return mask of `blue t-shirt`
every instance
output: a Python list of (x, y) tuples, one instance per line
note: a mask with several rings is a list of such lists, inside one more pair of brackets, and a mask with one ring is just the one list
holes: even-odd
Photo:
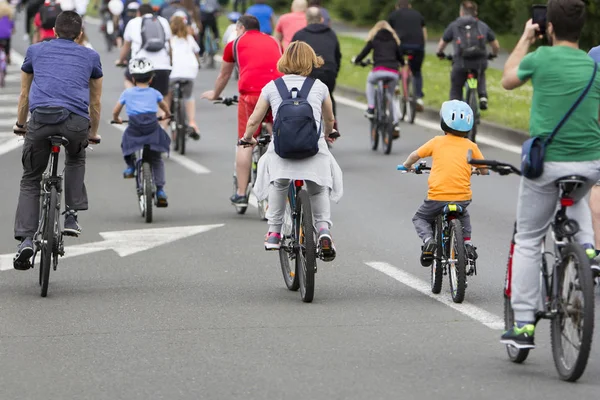
[(588, 54), (592, 59), (598, 63), (600, 63), (600, 46), (598, 46), (591, 49)]
[(120, 96), (119, 103), (126, 106), (126, 111), (128, 116), (150, 113), (156, 114), (158, 111), (158, 103), (163, 100), (163, 96), (160, 92), (153, 88), (149, 88), (134, 87), (125, 90)]
[(260, 31), (267, 34), (272, 34), (271, 18), (274, 13), (273, 8), (268, 5), (264, 4), (254, 4), (247, 9), (246, 14), (251, 15), (257, 18), (260, 24)]
[(93, 50), (66, 39), (55, 39), (50, 41), (41, 42), (28, 47), (21, 69), (23, 72), (34, 75), (29, 95), (29, 108), (31, 112), (39, 107), (63, 107), (73, 113), (89, 119), (89, 80), (103, 78), (102, 68), (99, 54)]

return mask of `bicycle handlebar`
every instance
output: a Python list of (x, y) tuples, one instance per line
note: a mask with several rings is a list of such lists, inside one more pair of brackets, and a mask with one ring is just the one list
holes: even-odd
[[(261, 146), (265, 146), (269, 144), (271, 141), (271, 136), (265, 136), (258, 138), (257, 143), (258, 141), (257, 145)], [(237, 144), (240, 146), (251, 146), (251, 143), (246, 142), (243, 138), (239, 140)]]
[(473, 151), (469, 150), (467, 156), (467, 162), (470, 164), (475, 166), (487, 168), (501, 175), (517, 174), (517, 175), (521, 176), (521, 171), (513, 165), (493, 160), (475, 159), (472, 158), (472, 152)]
[(213, 102), (213, 104), (222, 104), (226, 106), (230, 106), (239, 102), (239, 99), (237, 95), (236, 95), (232, 97), (220, 98), (220, 99)]
[(353, 57), (351, 61), (354, 65), (364, 67), (366, 67), (374, 64), (372, 60), (370, 59), (368, 59), (358, 62), (355, 61), (356, 57)]
[[(454, 57), (454, 55), (452, 54), (446, 54), (442, 52), (438, 53), (435, 55), (442, 60), (444, 60), (453, 61)], [(488, 60), (492, 60), (498, 57), (497, 56), (497, 55), (490, 53), (488, 53), (486, 57)]]
[[(427, 166), (425, 162), (421, 162), (421, 163), (415, 165), (413, 169), (409, 170), (403, 165), (399, 165), (397, 166), (397, 170), (401, 171), (403, 173), (408, 173), (410, 172), (416, 174), (421, 174), (430, 172), (432, 168), (428, 166)], [(478, 169), (474, 169), (471, 174), (474, 175), (481, 175), (481, 171)]]
[[(172, 115), (168, 117), (157, 117), (157, 121), (171, 120), (175, 117)], [(112, 121), (111, 119), (110, 124), (124, 124), (129, 123), (129, 120), (123, 120), (120, 122), (113, 120)]]

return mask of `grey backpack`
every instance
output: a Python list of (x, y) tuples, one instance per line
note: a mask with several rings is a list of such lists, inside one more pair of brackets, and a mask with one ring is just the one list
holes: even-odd
[(144, 16), (142, 20), (141, 30), (142, 44), (141, 48), (149, 52), (158, 52), (164, 49), (166, 44), (166, 35), (161, 22), (157, 16)]

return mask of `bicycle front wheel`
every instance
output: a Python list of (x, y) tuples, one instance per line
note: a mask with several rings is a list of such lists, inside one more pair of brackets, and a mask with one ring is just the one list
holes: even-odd
[(144, 215), (146, 223), (151, 223), (153, 219), (153, 192), (152, 173), (150, 164), (147, 162), (142, 163), (142, 173), (143, 177), (142, 182), (142, 200), (144, 204), (144, 208), (145, 212)]
[(572, 382), (578, 380), (585, 370), (588, 360), (592, 342), (594, 322), (594, 304), (593, 281), (589, 260), (582, 246), (575, 243), (569, 243), (562, 249), (561, 260), (555, 275), (558, 280), (558, 312), (551, 322), (551, 343), (555, 365), (561, 379)]
[(51, 186), (50, 191), (48, 209), (46, 215), (47, 219), (44, 231), (43, 233), (40, 265), (41, 287), (41, 297), (46, 297), (47, 295), (49, 283), (49, 276), (52, 263), (52, 258), (55, 254), (54, 248), (57, 242), (58, 224), (58, 215), (59, 211), (58, 207), (58, 198), (59, 194), (55, 186)]
[(281, 233), (282, 241), (281, 247), (279, 251), (280, 263), (285, 283), (287, 288), (292, 291), (297, 291), (299, 287), (299, 283), (297, 271), (297, 263), (294, 261), (297, 259), (297, 255), (295, 251), (295, 244), (298, 242), (295, 234), (294, 219), (290, 196), (291, 194), (291, 189), (286, 202), (286, 206)]
[(456, 303), (462, 303), (464, 299), (466, 288), (466, 258), (464, 242), (462, 225), (458, 219), (455, 219), (450, 222), (451, 229), (450, 236), (450, 247), (449, 251), (450, 255), (449, 266), (449, 277), (452, 300)]
[(307, 303), (312, 302), (314, 296), (314, 292), (316, 264), (316, 253), (315, 232), (313, 226), (312, 212), (309, 195), (306, 190), (302, 190), (297, 194), (296, 212), (299, 230), (298, 240), (299, 238), (300, 249), (296, 259), (296, 269), (299, 273), (300, 289), (302, 301)]

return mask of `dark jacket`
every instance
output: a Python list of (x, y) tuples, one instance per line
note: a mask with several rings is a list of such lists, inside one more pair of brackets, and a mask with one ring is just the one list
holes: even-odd
[(383, 67), (391, 69), (398, 70), (401, 65), (403, 66), (404, 62), (400, 48), (392, 33), (385, 29), (381, 29), (375, 36), (373, 40), (368, 42), (360, 53), (356, 58), (357, 63), (361, 61), (373, 50), (373, 59), (374, 67)]
[(169, 153), (171, 140), (169, 136), (159, 124), (155, 113), (145, 113), (147, 114), (129, 115), (129, 123), (123, 135), (121, 144), (123, 155), (130, 155), (141, 149), (146, 145), (149, 145), (151, 150), (163, 153)]
[(323, 24), (311, 24), (294, 34), (292, 41), (304, 41), (312, 47), (316, 54), (324, 59), (324, 65), (318, 69), (325, 73), (334, 73), (337, 77), (341, 63), (341, 53), (338, 39), (334, 31), (329, 27)]

